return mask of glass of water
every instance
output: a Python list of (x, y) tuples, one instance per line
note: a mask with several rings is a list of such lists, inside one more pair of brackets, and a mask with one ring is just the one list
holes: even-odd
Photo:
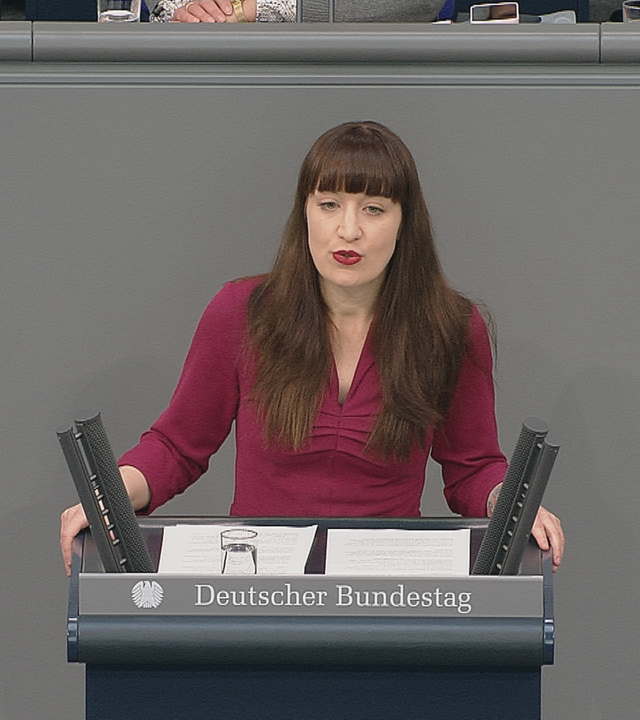
[(257, 574), (257, 531), (243, 528), (233, 528), (221, 532), (222, 574), (238, 575)]
[(140, 20), (141, 0), (97, 0), (98, 22), (137, 22)]
[(622, 5), (623, 22), (640, 21), (640, 0), (625, 0)]

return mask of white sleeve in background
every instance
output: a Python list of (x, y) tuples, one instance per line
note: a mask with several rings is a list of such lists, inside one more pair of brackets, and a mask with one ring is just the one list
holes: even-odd
[(189, 0), (160, 0), (154, 6), (148, 2), (147, 4), (150, 9), (149, 22), (169, 22), (172, 20), (175, 10), (187, 4)]
[(256, 22), (296, 22), (296, 0), (257, 0), (256, 9)]

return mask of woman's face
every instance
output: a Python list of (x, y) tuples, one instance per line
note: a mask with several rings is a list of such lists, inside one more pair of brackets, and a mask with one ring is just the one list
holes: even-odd
[(402, 217), (401, 205), (388, 198), (341, 192), (320, 192), (316, 190), (307, 198), (306, 209), (309, 249), (321, 279), (321, 286), (325, 295), (328, 290), (369, 289), (377, 294), (382, 284), (387, 266), (394, 252)]

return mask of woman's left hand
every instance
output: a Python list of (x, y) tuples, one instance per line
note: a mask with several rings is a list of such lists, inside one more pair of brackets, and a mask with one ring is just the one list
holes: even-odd
[[(561, 563), (563, 557), (565, 545), (565, 539), (560, 520), (554, 515), (541, 506), (536, 516), (531, 533), (541, 550), (546, 551), (551, 549), (553, 566), (553, 571), (556, 572)], [(502, 482), (493, 488), (488, 497), (487, 502), (487, 516), (491, 518), (502, 486)]]
[(553, 571), (556, 572), (562, 561), (565, 545), (565, 539), (560, 520), (554, 515), (542, 507), (540, 507), (533, 525), (531, 533), (537, 542), (541, 550), (545, 551), (551, 549), (553, 567)]

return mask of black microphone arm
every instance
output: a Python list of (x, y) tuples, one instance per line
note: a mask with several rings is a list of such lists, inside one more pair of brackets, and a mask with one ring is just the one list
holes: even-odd
[(85, 420), (75, 420), (73, 425), (56, 433), (85, 513), (105, 571), (110, 573), (119, 572), (154, 573), (155, 569), (142, 535), (103, 425), (100, 413)]
[(531, 530), (560, 447), (547, 442), (548, 427), (544, 422), (531, 417), (524, 422), (495, 506), (472, 570), (472, 574), (488, 575), (493, 574), (513, 575), (518, 573), (525, 547), (529, 540)]

